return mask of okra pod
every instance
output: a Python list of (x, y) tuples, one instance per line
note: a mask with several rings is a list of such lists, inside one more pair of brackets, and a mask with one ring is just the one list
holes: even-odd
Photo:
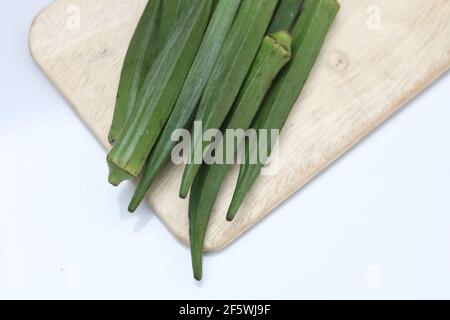
[[(242, 4), (228, 36), (225, 44), (211, 75), (199, 105), (195, 120), (202, 123), (202, 134), (209, 129), (220, 129), (236, 98), (259, 48), (277, 4), (279, 0), (243, 0)], [(185, 199), (201, 164), (194, 161), (196, 150), (200, 149), (202, 154), (206, 147), (202, 141), (194, 137), (190, 152), (191, 161), (186, 166), (180, 190), (180, 197)]]
[[(254, 120), (252, 127), (259, 131), (259, 129), (282, 129), (306, 82), (319, 54), (327, 34), (340, 8), (336, 0), (306, 0), (303, 11), (299, 20), (293, 30), (293, 56), (291, 62), (274, 84), (274, 86)], [(241, 167), (237, 184), (227, 216), (227, 220), (232, 220), (238, 211), (246, 195), (259, 175), (262, 167), (265, 163), (259, 162), (255, 164), (244, 163)], [(248, 153), (253, 152), (258, 152), (256, 147), (251, 149), (247, 146), (247, 161), (252, 157)], [(271, 151), (271, 141), (268, 141), (268, 155)]]
[(180, 19), (161, 53), (153, 65), (142, 86), (132, 112), (121, 134), (108, 155), (108, 164), (110, 169), (109, 180), (111, 184), (117, 185), (124, 180), (135, 178), (140, 174), (155, 143), (175, 104), (202, 40), (210, 15), (212, 1), (196, 0), (190, 0), (190, 6), (183, 11)]
[[(228, 149), (226, 129), (239, 129), (246, 130), (250, 125), (273, 81), (277, 75), (290, 59), (291, 49), (291, 37), (285, 32), (280, 32), (265, 37), (253, 64), (230, 114), (225, 122), (223, 130), (223, 139), (219, 147), (227, 159), (230, 154), (234, 159), (238, 146), (242, 142), (238, 139), (233, 144), (233, 148)], [(202, 256), (204, 240), (210, 216), (224, 179), (231, 165), (228, 161), (220, 161), (220, 163), (209, 165), (204, 165), (200, 168), (198, 176), (194, 180), (190, 196), (189, 214), (190, 238), (192, 261), (195, 279), (200, 280), (202, 275)]]
[(129, 211), (134, 212), (144, 197), (156, 177), (162, 170), (169, 160), (171, 152), (176, 143), (171, 140), (172, 133), (177, 129), (183, 128), (187, 128), (190, 122), (193, 118), (200, 99), (212, 70), (217, 60), (219, 54), (239, 8), (241, 0), (219, 0), (205, 34), (196, 57), (184, 85), (176, 104), (150, 156), (132, 200), (129, 206)]
[(123, 63), (117, 95), (113, 119), (110, 131), (108, 137), (110, 143), (114, 144), (121, 132), (133, 109), (138, 93), (147, 74), (158, 55), (163, 48), (174, 27), (179, 9), (182, 0), (149, 0), (146, 6), (136, 28), (130, 43)]
[(279, 31), (283, 31), (290, 32), (292, 27), (297, 19), (301, 11), (304, 1), (305, 0), (280, 0), (279, 5), (272, 20), (271, 24), (269, 28), (269, 32), (272, 33)]

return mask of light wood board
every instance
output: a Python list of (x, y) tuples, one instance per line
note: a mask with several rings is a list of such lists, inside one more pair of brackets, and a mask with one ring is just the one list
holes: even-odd
[[(450, 67), (450, 0), (340, 0), (342, 9), (323, 49), (312, 76), (291, 115), (280, 138), (280, 169), (277, 175), (260, 177), (247, 198), (237, 219), (232, 223), (225, 222), (225, 213), (232, 195), (237, 172), (236, 167), (226, 180), (215, 209), (207, 236), (205, 250), (212, 251), (223, 248), (247, 230), (400, 108)], [(122, 62), (130, 39), (146, 0), (58, 0), (39, 14), (33, 22), (30, 34), (30, 47), (33, 56), (43, 70), (73, 106), (104, 146), (108, 147), (107, 139)], [(150, 191), (149, 204), (176, 236), (187, 243), (188, 239), (187, 201), (177, 198), (183, 167), (169, 167)]]

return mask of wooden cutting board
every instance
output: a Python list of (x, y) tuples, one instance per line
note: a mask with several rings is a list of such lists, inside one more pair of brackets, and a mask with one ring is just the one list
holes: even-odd
[[(290, 117), (280, 138), (280, 170), (276, 176), (261, 176), (244, 203), (240, 214), (233, 223), (225, 222), (225, 215), (234, 187), (237, 172), (236, 167), (225, 182), (213, 215), (206, 241), (206, 250), (212, 251), (223, 248), (247, 230), (390, 116), (432, 82), (450, 68), (450, 0), (339, 0), (342, 8), (310, 79)], [(33, 56), (42, 69), (68, 100), (104, 146), (108, 149), (107, 134), (111, 121), (121, 66), (130, 38), (147, 0), (58, 0), (39, 14), (33, 22), (30, 32), (30, 47)], [(183, 167), (169, 167), (149, 193), (149, 204), (178, 238), (188, 242), (187, 200), (177, 198)]]

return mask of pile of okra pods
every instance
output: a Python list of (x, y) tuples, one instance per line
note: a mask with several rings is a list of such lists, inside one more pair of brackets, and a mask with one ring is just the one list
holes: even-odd
[[(174, 132), (181, 129), (193, 130), (194, 123), (201, 123), (200, 136), (208, 130), (215, 129), (221, 133), (228, 129), (241, 130), (281, 130), (301, 92), (315, 63), (328, 32), (339, 10), (337, 0), (150, 0), (146, 6), (133, 35), (123, 64), (112, 125), (109, 134), (109, 140), (112, 146), (107, 158), (110, 171), (109, 182), (118, 186), (123, 180), (140, 178), (136, 191), (129, 206), (130, 212), (134, 212), (142, 201), (155, 179), (170, 161), (173, 150), (179, 141), (173, 139)], [(202, 156), (212, 149), (213, 143), (216, 155), (221, 146), (228, 146), (227, 134), (209, 144), (201, 139), (191, 139), (180, 191), (181, 198), (189, 197), (189, 231), (194, 279), (201, 280), (203, 245), (210, 216), (225, 177), (231, 166), (229, 161), (206, 162)], [(227, 157), (235, 158), (241, 145), (246, 160), (256, 157), (256, 162), (242, 161), (239, 175), (232, 201), (225, 219), (231, 221), (236, 215), (246, 195), (259, 175), (267, 159), (260, 157), (258, 147), (250, 147), (248, 139), (243, 138), (225, 151)], [(268, 157), (272, 148), (272, 140), (266, 143)], [(193, 161), (197, 153), (201, 154), (200, 161)]]

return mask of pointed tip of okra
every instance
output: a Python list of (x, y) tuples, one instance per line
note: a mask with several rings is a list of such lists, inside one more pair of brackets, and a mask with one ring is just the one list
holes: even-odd
[(193, 253), (192, 259), (193, 275), (194, 279), (198, 281), (201, 281), (202, 279), (202, 252), (198, 255)]
[(128, 212), (131, 213), (135, 213), (135, 212), (140, 204), (140, 200), (139, 202), (135, 201), (133, 201), (133, 198), (128, 207)]
[(226, 221), (228, 222), (232, 222), (234, 219), (235, 215), (229, 212), (228, 212), (226, 217)]
[(118, 186), (121, 183), (126, 180), (129, 180), (134, 178), (131, 174), (125, 171), (109, 161), (108, 160), (109, 174), (108, 180), (110, 184), (114, 186)]
[(182, 199), (186, 199), (189, 193), (190, 187), (190, 186), (183, 184), (182, 183), (179, 193), (179, 197)]
[(289, 54), (291, 53), (292, 42), (292, 38), (290, 34), (288, 32), (284, 31), (279, 31), (268, 35), (272, 39), (282, 48)]
[(241, 206), (244, 199), (244, 195), (247, 193), (240, 190), (236, 190), (234, 195), (233, 196), (231, 203), (228, 209), (226, 219), (228, 222), (232, 222), (236, 216)]
[(128, 207), (128, 211), (131, 213), (134, 213), (137, 209), (145, 197), (146, 192), (143, 192), (141, 189), (141, 184), (139, 184), (130, 202)]
[(240, 207), (237, 207), (232, 203), (229, 208), (227, 213), (226, 218), (227, 222), (232, 222), (234, 219), (236, 215), (239, 208)]
[(194, 269), (194, 275), (193, 275), (195, 280), (197, 281), (201, 281), (202, 279), (202, 274), (200, 270), (200, 272), (196, 272)]
[(184, 173), (183, 174), (182, 180), (179, 193), (179, 197), (182, 199), (186, 199), (189, 193), (193, 180), (191, 171), (192, 171), (191, 167), (188, 165), (185, 169)]
[(137, 189), (131, 200), (129, 204), (128, 209), (129, 213), (134, 213), (137, 209), (143, 200), (145, 196), (145, 193), (143, 196)]
[[(201, 241), (197, 236), (199, 235), (190, 227), (190, 245), (191, 259), (193, 275), (194, 279), (201, 282), (203, 270), (203, 241)], [(191, 234), (192, 231), (193, 234)]]

